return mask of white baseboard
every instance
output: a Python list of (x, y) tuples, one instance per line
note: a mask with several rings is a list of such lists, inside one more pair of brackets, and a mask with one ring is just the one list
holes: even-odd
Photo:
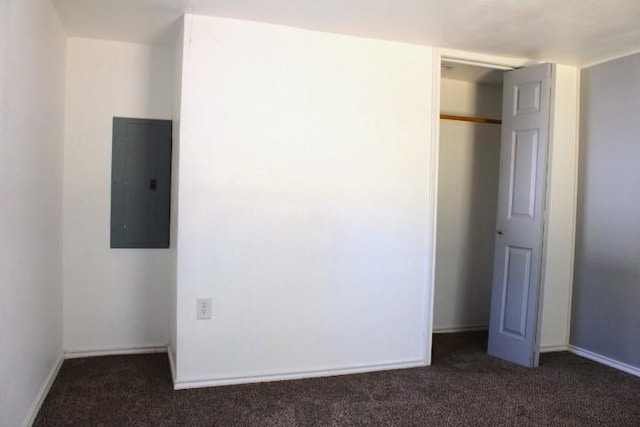
[(453, 333), (464, 332), (481, 331), (485, 331), (489, 329), (489, 324), (482, 324), (480, 325), (457, 326), (443, 327), (434, 327), (433, 333)]
[(557, 352), (569, 351), (569, 346), (565, 344), (552, 344), (550, 345), (541, 345), (540, 348), (540, 352), (542, 353)]
[(64, 358), (68, 359), (99, 356), (120, 355), (138, 354), (159, 353), (163, 353), (167, 351), (167, 343), (163, 344), (156, 344), (137, 346), (117, 346), (97, 348), (73, 349), (67, 349), (64, 353)]
[(623, 371), (632, 375), (640, 377), (640, 368), (621, 362), (615, 360), (610, 358), (593, 352), (588, 350), (584, 349), (571, 345), (568, 346), (568, 351), (579, 356), (583, 357), (619, 370)]
[(425, 361), (421, 359), (416, 360), (361, 366), (350, 368), (334, 369), (271, 374), (253, 376), (231, 377), (215, 379), (205, 378), (192, 378), (178, 379), (174, 380), (174, 390), (218, 386), (242, 384), (311, 378), (346, 375), (378, 371), (421, 367), (426, 366)]
[(173, 357), (173, 354), (172, 349), (170, 345), (167, 345), (166, 352), (167, 350), (168, 357), (171, 373), (172, 380), (174, 387), (175, 390), (176, 388), (176, 370), (175, 361)]
[(33, 424), (38, 414), (40, 409), (46, 398), (48, 393), (56, 378), (64, 360), (64, 355), (60, 354), (59, 358), (53, 367), (44, 383), (39, 392), (32, 406), (29, 411), (27, 416), (23, 424), (24, 427), (31, 427)]

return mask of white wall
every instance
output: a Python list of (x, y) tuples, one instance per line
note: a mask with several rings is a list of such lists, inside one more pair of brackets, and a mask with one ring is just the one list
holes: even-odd
[(640, 376), (640, 311), (637, 306), (640, 299), (640, 193), (638, 190), (640, 149), (638, 138), (640, 132), (640, 52), (582, 69), (580, 73), (580, 87), (581, 107), (578, 211), (574, 295), (571, 335), (571, 343), (580, 354)]
[[(360, 370), (421, 364), (426, 360), (427, 302), (427, 237), (428, 143), (431, 134), (432, 48), (332, 35), (263, 24), (187, 15), (184, 33), (190, 35), (184, 54), (179, 180), (180, 184), (178, 254), (177, 371), (178, 387), (264, 379), (288, 374), (304, 376), (350, 368)], [(195, 302), (198, 296), (213, 297), (213, 320), (195, 321)]]
[(62, 284), (61, 253), (62, 193), (65, 33), (49, 1), (33, 0), (2, 1), (0, 11), (0, 173), (0, 334), (0, 426), (18, 426), (29, 423), (50, 376), (59, 365), (62, 355)]
[[(477, 116), (496, 118), (500, 119), (502, 112), (502, 85), (481, 84), (474, 82), (442, 78), (440, 81), (440, 109), (442, 114), (451, 114)], [(500, 126), (493, 125), (492, 129), (500, 129)], [(441, 124), (451, 122), (442, 120)]]
[[(487, 327), (489, 322), (498, 185), (501, 127), (497, 125), (445, 120), (440, 120), (440, 128), (438, 182), (438, 208), (434, 308), (434, 331), (455, 331), (471, 327)], [(502, 87), (448, 79), (441, 79), (440, 109), (442, 113), (500, 118), (502, 107)]]
[(546, 245), (545, 250), (541, 336), (540, 343), (542, 351), (560, 350), (569, 344), (569, 326), (571, 306), (571, 293), (573, 281), (573, 262), (575, 242), (577, 175), (578, 160), (577, 156), (578, 136), (578, 104), (579, 70), (575, 67), (557, 64), (555, 68), (552, 118), (551, 123), (551, 141), (548, 164), (547, 193)]
[(178, 225), (179, 189), (179, 175), (180, 165), (179, 158), (181, 119), (182, 87), (182, 77), (184, 37), (183, 34), (183, 23), (181, 22), (181, 27), (175, 44), (174, 65), (174, 75), (172, 109), (173, 120), (172, 161), (171, 215), (170, 234), (171, 243), (170, 247), (171, 269), (169, 308), (170, 317), (169, 322), (169, 348), (172, 373), (175, 376), (175, 362), (177, 358), (177, 259)]
[(172, 118), (173, 71), (174, 67), (173, 49), (89, 39), (68, 38), (66, 128), (64, 157), (64, 346), (70, 352), (166, 345), (169, 338), (171, 263), (170, 251), (165, 249), (109, 249), (110, 212), (112, 116), (166, 119)]

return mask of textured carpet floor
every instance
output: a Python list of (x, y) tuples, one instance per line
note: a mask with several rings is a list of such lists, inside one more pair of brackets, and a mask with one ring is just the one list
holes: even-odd
[(555, 353), (543, 355), (539, 369), (520, 368), (485, 355), (486, 334), (481, 333), (438, 335), (434, 337), (434, 358), (432, 367), (315, 379), (173, 391), (167, 359), (165, 354), (102, 357), (66, 360), (36, 420), (35, 426), (414, 426), (516, 426), (537, 425), (560, 426), (640, 426), (640, 379), (568, 353)]

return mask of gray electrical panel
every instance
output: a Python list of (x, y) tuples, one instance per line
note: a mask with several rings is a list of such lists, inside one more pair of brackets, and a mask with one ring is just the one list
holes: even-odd
[(169, 248), (171, 175), (172, 125), (171, 120), (156, 120), (113, 117), (111, 207), (111, 248)]

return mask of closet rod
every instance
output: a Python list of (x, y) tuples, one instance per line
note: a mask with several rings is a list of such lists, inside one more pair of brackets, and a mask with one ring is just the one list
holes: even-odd
[(441, 119), (463, 121), (479, 123), (498, 124), (502, 124), (502, 120), (498, 119), (479, 117), (465, 116), (455, 115), (441, 114), (440, 117)]

